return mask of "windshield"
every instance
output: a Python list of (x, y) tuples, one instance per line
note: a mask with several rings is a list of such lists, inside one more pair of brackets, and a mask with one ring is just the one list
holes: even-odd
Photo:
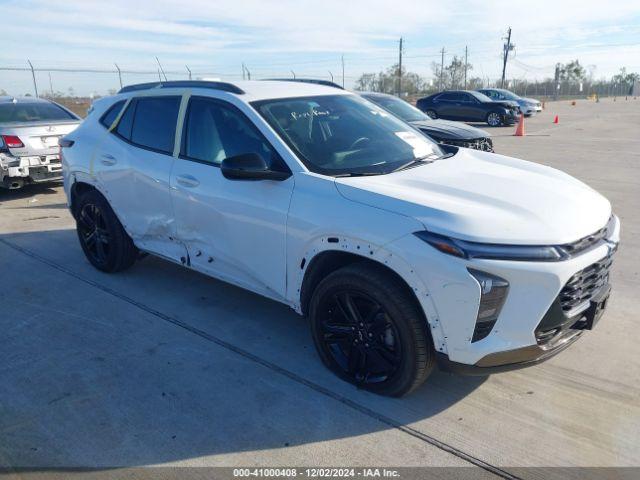
[(466, 93), (468, 93), (472, 95), (480, 101), (483, 102), (493, 102), (493, 100), (489, 97), (479, 92), (475, 91), (469, 91)]
[(390, 96), (372, 95), (365, 95), (363, 97), (376, 104), (405, 121), (409, 122), (427, 120), (432, 120), (427, 115), (408, 103), (398, 98)]
[(443, 155), (442, 150), (434, 143), (407, 124), (375, 105), (355, 95), (330, 95), (321, 96), (268, 100), (251, 103), (257, 110), (299, 157), (311, 171), (331, 175), (381, 174), (389, 173), (408, 162), (425, 158), (436, 158)]
[(45, 122), (56, 121), (64, 121), (77, 120), (77, 118), (60, 107), (52, 103), (46, 103), (12, 103), (0, 104), (0, 124), (5, 123)]
[(504, 97), (505, 99), (510, 100), (518, 100), (519, 98), (518, 96), (511, 92), (506, 90), (498, 90)]

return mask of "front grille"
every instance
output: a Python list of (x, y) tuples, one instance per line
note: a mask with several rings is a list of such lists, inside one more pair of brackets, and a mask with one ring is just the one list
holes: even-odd
[(588, 303), (596, 292), (603, 286), (608, 283), (610, 270), (613, 260), (613, 250), (608, 256), (578, 272), (571, 277), (559, 294), (559, 298), (562, 310), (565, 314), (574, 310), (579, 307)]
[(487, 137), (480, 138), (469, 140), (441, 140), (440, 144), (441, 143), (465, 148), (469, 148), (484, 151), (492, 152), (493, 148), (492, 141)]

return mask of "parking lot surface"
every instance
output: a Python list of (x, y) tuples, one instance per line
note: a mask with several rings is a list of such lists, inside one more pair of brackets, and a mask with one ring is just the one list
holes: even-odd
[(487, 377), (463, 377), (437, 372), (415, 393), (401, 400), (378, 397), (341, 382), (322, 366), (313, 347), (307, 321), (282, 305), (150, 256), (126, 272), (110, 276), (92, 269), (81, 252), (61, 186), (52, 185), (0, 192), (0, 373), (0, 468), (149, 466), (154, 465), (209, 466), (261, 465), (476, 466), (486, 475), (547, 478), (548, 472), (518, 467), (555, 466), (640, 466), (640, 358), (638, 351), (640, 213), (640, 100), (610, 100), (548, 103), (546, 111), (526, 121), (527, 137), (512, 137), (515, 127), (490, 128), (497, 152), (559, 168), (579, 178), (609, 198), (622, 222), (622, 239), (612, 275), (614, 289), (609, 309), (599, 324), (572, 347), (542, 365)]

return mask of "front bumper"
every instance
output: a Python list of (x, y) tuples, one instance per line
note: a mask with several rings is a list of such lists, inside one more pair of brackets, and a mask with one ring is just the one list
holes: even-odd
[(515, 109), (511, 110), (509, 110), (505, 113), (502, 116), (504, 125), (512, 125), (518, 122), (519, 120), (519, 115), (520, 111)]
[(494, 152), (492, 139), (488, 137), (480, 137), (482, 138), (468, 139), (463, 140), (453, 139), (436, 139), (440, 143), (450, 145), (458, 147), (469, 148), (482, 151), (490, 152)]
[(481, 376), (515, 370), (538, 364), (556, 355), (564, 350), (576, 341), (582, 335), (582, 331), (577, 331), (553, 347), (545, 349), (542, 345), (533, 345), (512, 350), (487, 355), (475, 364), (471, 365), (453, 361), (450, 360), (448, 355), (440, 352), (436, 352), (436, 360), (440, 370), (462, 375), (477, 376)]
[(526, 105), (528, 106), (520, 106), (520, 109), (522, 113), (526, 116), (534, 115), (537, 111), (535, 107), (531, 105)]
[[(547, 359), (563, 350), (579, 338), (584, 328), (581, 315), (590, 305), (581, 297), (576, 305), (566, 303), (574, 300), (575, 290), (566, 290), (569, 286), (573, 287), (581, 280), (575, 276), (582, 272), (591, 272), (593, 267), (610, 257), (613, 245), (619, 241), (620, 224), (616, 217), (611, 236), (568, 259), (557, 262), (537, 262), (500, 260), (462, 259), (441, 253), (417, 238), (404, 238), (394, 242), (398, 254), (411, 255), (411, 266), (425, 287), (417, 289), (416, 294), (423, 308), (431, 331), (436, 353), (443, 368), (460, 372), (482, 374), (524, 367)], [(470, 274), (469, 269), (481, 271), (508, 281), (509, 291), (496, 322), (484, 338), (473, 340), (481, 297), (481, 288), (477, 280)], [(561, 297), (563, 302), (562, 317), (558, 316), (557, 303)], [(602, 288), (602, 284), (594, 284), (593, 288)]]

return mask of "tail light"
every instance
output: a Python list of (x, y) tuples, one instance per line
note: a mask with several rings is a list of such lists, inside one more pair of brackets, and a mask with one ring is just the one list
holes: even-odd
[(69, 148), (73, 146), (74, 142), (73, 140), (70, 140), (63, 137), (58, 140), (59, 149), (58, 147), (58, 149), (61, 162), (63, 159), (63, 149), (65, 148)]
[(7, 148), (23, 148), (24, 146), (23, 142), (21, 141), (19, 137), (10, 135), (2, 135), (3, 141)]

